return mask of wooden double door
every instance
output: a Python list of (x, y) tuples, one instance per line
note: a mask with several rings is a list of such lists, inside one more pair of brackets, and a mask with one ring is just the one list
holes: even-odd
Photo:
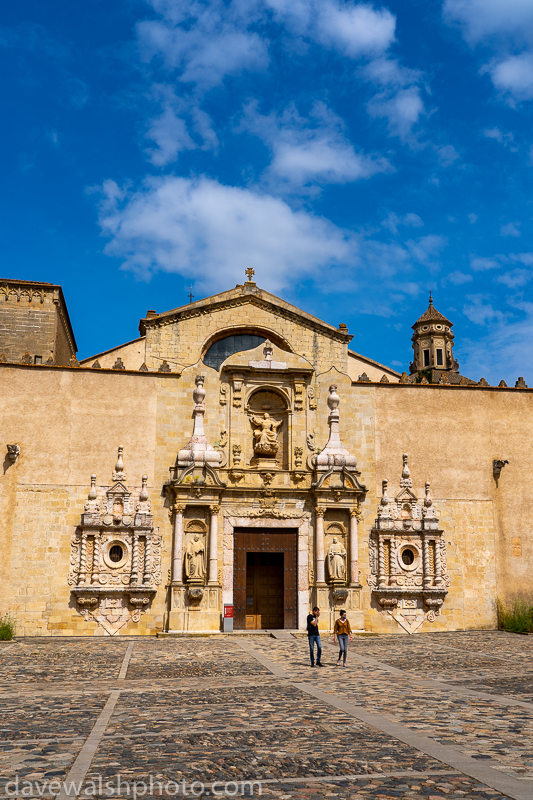
[(234, 529), (234, 625), (236, 629), (246, 629), (251, 630), (293, 628), (297, 628), (296, 589), (297, 561), (297, 531), (280, 530)]

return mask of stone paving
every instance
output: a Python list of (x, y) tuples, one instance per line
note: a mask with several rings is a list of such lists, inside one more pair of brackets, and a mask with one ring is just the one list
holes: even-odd
[(323, 638), (323, 669), (310, 669), (306, 636), (280, 640), (262, 636), (217, 636), (168, 638), (26, 639), (0, 645), (0, 797), (76, 797), (77, 791), (66, 792), (61, 782), (81, 781), (80, 797), (172, 797), (261, 796), (283, 800), (370, 799), (512, 798), (530, 800), (533, 796), (533, 638), (498, 632), (356, 637), (350, 648), (347, 669), (335, 666), (337, 652), (328, 636)]

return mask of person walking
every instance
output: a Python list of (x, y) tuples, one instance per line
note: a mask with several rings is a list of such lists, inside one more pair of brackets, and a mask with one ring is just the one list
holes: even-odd
[(314, 607), (312, 613), (307, 616), (307, 629), (310, 653), (311, 667), (315, 667), (314, 654), (315, 643), (317, 648), (317, 660), (316, 664), (320, 667), (324, 666), (321, 661), (321, 657), (322, 653), (320, 636), (318, 626), (318, 619), (320, 615), (320, 611), (318, 607)]
[(348, 638), (353, 642), (351, 626), (347, 619), (345, 610), (340, 610), (340, 618), (335, 622), (334, 631), (334, 644), (338, 639), (339, 647), (339, 657), (336, 666), (340, 666), (342, 657), (343, 660), (343, 667), (346, 667), (346, 663), (348, 643)]

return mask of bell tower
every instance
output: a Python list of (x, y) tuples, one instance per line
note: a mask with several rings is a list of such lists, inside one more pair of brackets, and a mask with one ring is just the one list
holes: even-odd
[(410, 367), (411, 374), (424, 370), (435, 370), (443, 372), (458, 372), (459, 366), (453, 355), (453, 347), (454, 335), (452, 331), (453, 323), (436, 310), (433, 304), (432, 295), (430, 291), (428, 308), (424, 313), (412, 326), (414, 333), (412, 337), (414, 357)]

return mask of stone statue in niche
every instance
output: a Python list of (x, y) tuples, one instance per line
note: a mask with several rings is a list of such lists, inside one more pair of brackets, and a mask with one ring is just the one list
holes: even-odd
[(340, 541), (334, 536), (327, 555), (328, 572), (330, 581), (334, 582), (345, 581), (346, 577), (346, 566), (345, 562), (346, 556), (346, 550)]
[(279, 421), (275, 421), (266, 411), (261, 417), (257, 416), (251, 416), (251, 421), (254, 426), (254, 452), (256, 456), (260, 456), (275, 457), (279, 449), (278, 434), (278, 429), (282, 424), (283, 420)]
[(199, 534), (195, 534), (189, 541), (186, 548), (185, 561), (185, 572), (189, 582), (202, 583), (205, 578), (205, 549), (204, 544)]

